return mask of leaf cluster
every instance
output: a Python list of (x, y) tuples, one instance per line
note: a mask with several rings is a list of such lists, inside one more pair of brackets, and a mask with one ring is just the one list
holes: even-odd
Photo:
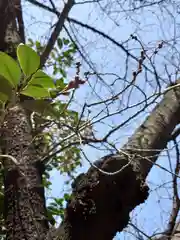
[[(40, 62), (41, 60), (39, 54), (41, 54), (44, 49), (40, 42), (29, 40), (29, 45), (19, 44), (17, 48), (17, 61), (4, 52), (0, 52), (0, 109), (1, 124), (3, 120), (2, 116), (8, 106), (12, 104), (21, 104), (24, 108), (30, 112), (30, 118), (32, 126), (32, 132), (34, 139), (33, 144), (36, 146), (38, 154), (42, 159), (45, 157), (49, 160), (43, 178), (43, 183), (46, 190), (51, 189), (50, 173), (55, 168), (62, 173), (66, 173), (71, 178), (76, 168), (81, 165), (80, 158), (80, 151), (79, 144), (71, 144), (79, 140), (74, 130), (84, 122), (79, 117), (78, 112), (69, 109), (67, 103), (60, 100), (59, 97), (66, 86), (65, 79), (67, 77), (66, 68), (71, 66), (74, 60), (73, 57), (76, 51), (75, 46), (69, 40), (64, 38), (62, 39), (59, 38), (55, 47), (51, 53), (51, 56), (47, 63), (53, 65), (53, 75), (61, 75), (56, 79), (44, 72), (40, 67)], [(66, 193), (62, 199), (54, 198), (48, 207), (48, 213), (52, 221), (54, 215), (63, 216), (64, 201), (68, 200), (68, 196)], [(0, 216), (2, 216), (3, 208), (2, 201), (3, 203), (3, 193), (0, 197)], [(0, 182), (0, 187), (3, 188), (3, 181)], [(68, 138), (68, 136), (74, 134), (73, 138)], [(52, 158), (48, 159), (49, 154)], [(36, 51), (31, 47), (35, 47)], [(25, 99), (21, 97), (25, 95)]]

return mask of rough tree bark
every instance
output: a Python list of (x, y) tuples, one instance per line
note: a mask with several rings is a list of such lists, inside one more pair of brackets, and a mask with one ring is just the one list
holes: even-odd
[[(3, 160), (4, 166), (4, 183), (5, 187), (4, 192), (5, 195), (4, 200), (4, 215), (7, 231), (6, 239), (11, 240), (40, 239), (44, 239), (48, 230), (48, 224), (46, 216), (44, 189), (42, 186), (42, 173), (40, 165), (38, 163), (35, 149), (32, 143), (32, 133), (26, 113), (17, 99), (12, 105), (8, 105), (4, 120), (1, 126), (1, 137), (3, 144), (1, 148), (2, 153), (10, 155), (17, 159), (19, 166), (15, 166), (12, 161), (5, 159)], [(0, 50), (5, 52), (15, 58), (16, 56), (16, 49), (17, 45), (24, 40), (24, 31), (22, 18), (21, 3), (19, 0), (13, 1), (7, 1), (5, 0), (0, 2), (0, 20), (1, 24), (0, 45)]]
[[(180, 87), (177, 87), (165, 93), (163, 100), (157, 106), (146, 120), (137, 130), (122, 149), (121, 153), (107, 156), (98, 161), (97, 166), (103, 170), (109, 172), (114, 172), (126, 166), (122, 171), (114, 175), (103, 174), (96, 169), (91, 167), (86, 174), (81, 174), (76, 180), (73, 185), (72, 197), (67, 206), (64, 220), (58, 229), (54, 231), (53, 235), (47, 234), (48, 230), (48, 223), (46, 219), (46, 210), (45, 205), (44, 190), (41, 183), (42, 171), (37, 162), (35, 149), (32, 143), (32, 138), (31, 129), (25, 112), (19, 103), (8, 107), (1, 130), (1, 137), (4, 143), (1, 147), (4, 154), (13, 155), (21, 165), (17, 168), (12, 161), (5, 159), (4, 162), (5, 172), (4, 176), (5, 192), (5, 210), (4, 214), (7, 230), (7, 240), (33, 240), (37, 239), (92, 240), (111, 240), (117, 231), (121, 231), (128, 224), (129, 214), (136, 206), (145, 201), (148, 196), (148, 188), (145, 182), (147, 176), (153, 165), (156, 161), (161, 150), (163, 150), (170, 138), (172, 131), (179, 122), (180, 112)], [(15, 58), (15, 46), (24, 39), (22, 16), (20, 9), (20, 1), (15, 1), (0, 0), (0, 20), (1, 24), (0, 43), (0, 50), (6, 52)]]

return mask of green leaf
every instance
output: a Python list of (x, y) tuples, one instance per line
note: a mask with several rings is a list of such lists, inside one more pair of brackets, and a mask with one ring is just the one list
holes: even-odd
[(56, 75), (58, 71), (58, 69), (56, 65), (56, 62), (53, 67), (53, 75)]
[(70, 54), (70, 50), (65, 51), (63, 52), (63, 56), (66, 58), (69, 58), (71, 53)]
[(51, 189), (51, 187), (52, 183), (46, 179), (46, 176), (43, 176), (42, 183), (43, 186), (49, 190)]
[(29, 85), (39, 85), (46, 89), (50, 89), (51, 87), (51, 89), (55, 88), (55, 86), (52, 78), (50, 77), (45, 73), (41, 70), (38, 70), (32, 77), (28, 84)]
[(64, 69), (60, 68), (59, 71), (64, 78), (66, 78), (67, 75)]
[(26, 88), (21, 91), (21, 94), (32, 97), (36, 99), (41, 99), (45, 98), (50, 97), (50, 94), (47, 89), (46, 89), (42, 87), (37, 85), (38, 86), (34, 85), (28, 85)]
[(0, 75), (0, 92), (7, 96), (9, 99), (12, 95), (12, 87), (9, 82), (8, 80), (7, 82), (7, 79)]
[(58, 47), (61, 49), (63, 45), (63, 41), (59, 38), (57, 40)]
[(59, 209), (57, 209), (57, 208), (52, 206), (52, 203), (51, 206), (48, 206), (48, 210), (54, 215), (59, 215)]
[(74, 53), (76, 52), (77, 48), (78, 47), (74, 44), (76, 43), (72, 43), (68, 46), (71, 48), (71, 52)]
[(58, 79), (55, 81), (55, 83), (58, 88), (58, 90), (63, 90), (67, 84), (64, 83), (64, 79), (62, 78)]
[(54, 60), (56, 58), (55, 54), (56, 53), (52, 51), (51, 54), (51, 56)]
[(69, 39), (67, 39), (63, 38), (63, 42), (66, 46), (67, 45), (70, 43)]
[(4, 52), (0, 52), (0, 75), (2, 76), (10, 82), (12, 86), (17, 86), (20, 80), (21, 75), (21, 71), (19, 65), (18, 67), (18, 63), (15, 60), (5, 53)]
[(32, 111), (33, 112), (37, 112), (41, 114), (43, 114), (46, 109), (50, 106), (50, 101), (48, 100), (35, 100), (31, 99), (33, 100), (25, 100), (21, 103), (23, 106), (25, 108)]
[(75, 121), (78, 121), (79, 117), (79, 113), (72, 110), (70, 110), (69, 112), (68, 110), (68, 115), (73, 117)]
[(47, 210), (47, 217), (51, 224), (51, 225), (55, 225), (56, 222), (55, 219), (52, 214), (49, 210), (48, 208)]
[(67, 201), (71, 200), (70, 199), (70, 195), (66, 193), (64, 195), (64, 199)]
[(54, 198), (54, 200), (56, 203), (57, 204), (61, 206), (63, 206), (63, 203), (64, 199), (62, 198)]
[(5, 108), (5, 103), (7, 102), (8, 98), (9, 97), (1, 92), (0, 93), (0, 116)]
[(17, 54), (18, 60), (22, 69), (23, 73), (27, 76), (29, 76), (36, 72), (40, 65), (40, 58), (38, 54), (31, 48), (28, 46), (23, 44), (19, 44), (17, 48)]
[(8, 99), (8, 96), (1, 92), (0, 93), (0, 99), (1, 103), (6, 103)]
[(24, 100), (21, 104), (24, 108), (33, 112), (37, 112), (38, 113), (42, 116), (42, 115), (45, 116), (54, 116), (56, 113), (54, 109), (52, 103), (51, 105), (51, 100), (43, 99), (38, 99), (34, 100), (34, 99), (32, 100)]
[(37, 49), (41, 48), (41, 45), (39, 41), (36, 41), (35, 44)]

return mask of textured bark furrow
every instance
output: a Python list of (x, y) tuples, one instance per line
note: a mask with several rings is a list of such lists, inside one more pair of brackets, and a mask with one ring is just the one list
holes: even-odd
[(2, 2), (0, 6), (0, 21), (1, 25), (0, 40), (0, 50), (7, 53), (13, 57), (16, 58), (16, 50), (17, 44), (19, 44), (22, 40), (19, 35), (17, 25), (17, 21), (18, 21), (17, 17), (21, 15), (21, 19), (23, 14), (18, 11), (18, 13), (16, 8), (17, 4), (19, 5), (21, 0), (16, 0), (8, 1), (2, 0)]
[[(45, 212), (43, 207), (44, 203), (42, 198), (41, 189), (37, 187), (29, 186), (32, 184), (26, 184), (26, 180), (21, 177), (18, 173), (19, 172), (14, 170), (5, 174), (5, 187), (7, 190), (5, 194), (5, 210), (6, 226), (8, 230), (7, 233), (7, 239), (33, 239), (31, 240), (38, 239), (44, 239), (46, 233), (45, 229), (47, 229), (47, 222), (45, 216)], [(34, 168), (34, 173), (32, 177), (36, 174), (37, 176), (37, 169)]]
[(3, 137), (3, 146), (4, 154), (12, 155), (18, 161), (19, 165), (15, 166), (10, 159), (4, 159), (4, 169), (5, 199), (5, 215), (7, 231), (7, 239), (15, 240), (26, 239), (31, 240), (40, 239), (44, 239), (48, 229), (48, 225), (46, 215), (44, 192), (42, 184), (42, 176), (36, 163), (38, 160), (33, 145), (33, 141), (29, 124), (25, 113), (21, 106), (16, 106), (8, 110), (4, 123), (2, 139)]

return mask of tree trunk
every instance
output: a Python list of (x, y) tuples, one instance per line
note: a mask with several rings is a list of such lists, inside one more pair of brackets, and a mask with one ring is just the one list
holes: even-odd
[[(114, 172), (125, 168), (116, 174), (104, 174), (92, 167), (88, 171), (86, 174), (81, 174), (76, 180), (73, 185), (73, 192), (70, 200), (66, 208), (65, 218), (59, 228), (59, 239), (98, 240), (108, 240), (112, 239), (118, 231), (122, 231), (128, 224), (130, 212), (138, 205), (146, 200), (148, 196), (148, 189), (145, 180), (150, 170), (156, 161), (161, 151), (166, 147), (167, 143), (171, 138), (172, 131), (179, 122), (180, 114), (180, 87), (178, 86), (166, 92), (163, 99), (155, 108), (150, 115), (140, 127), (135, 132), (119, 153), (115, 155), (110, 155), (103, 158), (97, 164), (101, 169), (107, 172)], [(178, 85), (180, 81), (176, 81)]]
[[(43, 170), (38, 163), (35, 149), (33, 145), (32, 131), (26, 113), (20, 104), (14, 103), (11, 107), (9, 104), (1, 129), (1, 137), (3, 144), (1, 148), (3, 154), (10, 155), (16, 159), (18, 163), (18, 167), (8, 158), (3, 159), (4, 171), (4, 183), (5, 187), (4, 192), (4, 215), (7, 231), (6, 239), (11, 240), (26, 240), (45, 239), (48, 229), (48, 224), (46, 214), (44, 191), (42, 184), (42, 176)], [(22, 14), (21, 9), (20, 0), (9, 1), (5, 0), (1, 0), (0, 5), (0, 19), (1, 25), (0, 46), (0, 50), (5, 52), (15, 58), (16, 56), (16, 48), (19, 43), (24, 40)]]
[[(156, 161), (161, 150), (163, 150), (170, 138), (172, 131), (179, 122), (180, 110), (180, 86), (167, 92), (162, 100), (146, 120), (137, 130), (119, 154), (107, 156), (97, 163), (98, 167), (107, 172), (113, 172), (127, 166), (117, 174), (105, 174), (96, 169), (91, 167), (86, 174), (81, 174), (74, 183), (72, 197), (67, 206), (65, 213), (65, 219), (59, 228), (54, 233), (59, 239), (68, 240), (109, 240), (113, 238), (117, 231), (122, 231), (123, 228), (127, 226), (129, 219), (129, 214), (136, 206), (145, 201), (148, 196), (148, 188), (145, 183), (145, 179), (153, 165)], [(46, 219), (46, 213), (44, 193), (44, 189), (42, 186), (42, 169), (38, 166), (36, 152), (32, 142), (31, 128), (24, 110), (20, 104), (16, 104), (8, 108), (1, 131), (1, 137), (4, 143), (2, 147), (3, 154), (7, 154), (13, 156), (19, 164), (17, 167), (11, 160), (4, 159), (5, 209), (4, 214), (7, 230), (7, 235), (6, 239), (13, 240), (58, 239), (47, 234), (48, 230), (48, 223)], [(0, 50), (9, 53), (11, 56), (16, 57), (15, 51), (17, 44), (24, 40), (22, 14), (20, 11), (20, 0), (9, 1), (5, 0), (0, 0), (0, 20), (1, 24), (0, 43)]]

